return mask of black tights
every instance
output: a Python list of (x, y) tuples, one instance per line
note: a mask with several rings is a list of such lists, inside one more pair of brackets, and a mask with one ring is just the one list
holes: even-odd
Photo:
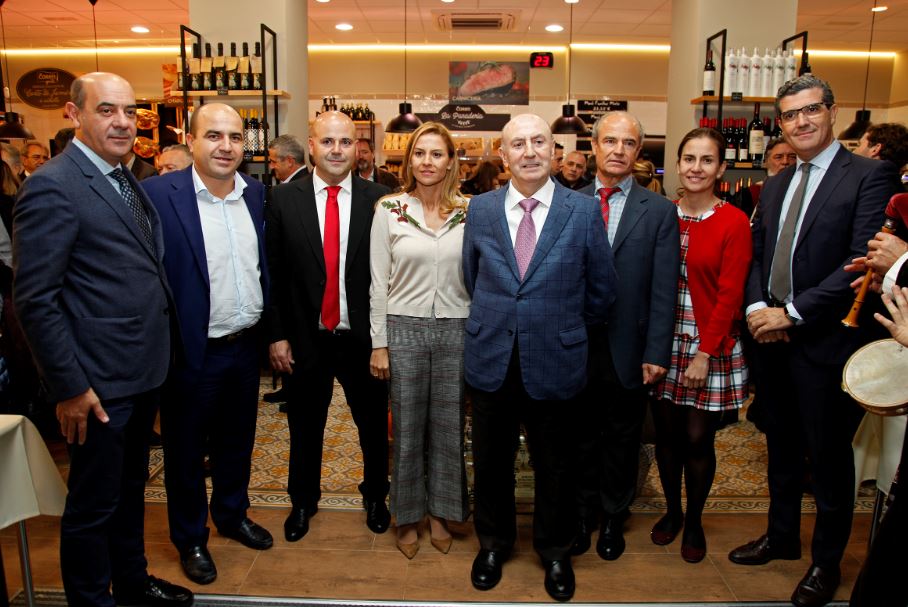
[[(686, 530), (700, 529), (702, 512), (714, 478), (716, 467), (714, 440), (722, 412), (706, 411), (684, 405), (677, 405), (664, 399), (653, 403), (653, 410), (656, 435), (655, 453), (663, 490), (667, 503), (667, 515), (676, 522), (680, 522), (683, 516)], [(687, 499), (687, 515), (682, 514), (681, 489), (682, 471), (684, 476)]]

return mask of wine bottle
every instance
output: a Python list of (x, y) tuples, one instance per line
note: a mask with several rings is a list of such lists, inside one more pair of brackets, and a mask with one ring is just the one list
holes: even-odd
[(738, 121), (738, 131), (739, 135), (738, 140), (738, 162), (747, 162), (750, 160), (749, 151), (749, 137), (747, 131), (747, 122), (745, 118), (743, 118)]
[(213, 60), (211, 53), (211, 44), (206, 42), (204, 46), (205, 52), (204, 57), (201, 59), (200, 66), (202, 81), (201, 86), (202, 90), (213, 90), (213, 80), (212, 76)]
[(776, 116), (775, 120), (775, 124), (772, 130), (771, 134), (772, 138), (777, 138), (782, 137), (781, 122), (780, 118)]
[(265, 145), (265, 134), (268, 128), (263, 115), (259, 122), (259, 126), (257, 136), (258, 151), (256, 155), (261, 156), (267, 155), (267, 151)]
[(228, 90), (239, 90), (238, 66), (239, 62), (236, 52), (236, 42), (230, 42), (230, 55), (226, 57), (225, 67), (226, 71), (226, 81)]
[(766, 47), (763, 59), (761, 74), (761, 89), (760, 96), (765, 97), (774, 97), (774, 92), (772, 88), (774, 73), (775, 69), (774, 64), (775, 63), (774, 50), (772, 52)]
[(213, 90), (222, 91), (227, 91), (226, 64), (226, 59), (224, 55), (224, 46), (222, 42), (217, 43), (217, 55), (214, 57), (212, 65), (213, 83)]
[(771, 121), (769, 117), (763, 117), (763, 128), (764, 134), (763, 138), (764, 142), (764, 161), (765, 157), (766, 149), (771, 138), (772, 128)]
[(201, 52), (198, 42), (192, 45), (192, 57), (189, 61), (189, 75), (190, 79), (189, 86), (189, 90), (197, 91), (201, 89), (202, 84), (200, 70), (201, 66), (200, 61), (200, 56)]
[(255, 154), (258, 148), (257, 140), (258, 136), (258, 121), (253, 110), (248, 110), (249, 114), (248, 123), (248, 127), (244, 131), (244, 158), (251, 160)]
[(799, 76), (812, 73), (812, 69), (809, 62), (809, 53), (805, 51), (803, 54), (798, 74)]
[(777, 48), (774, 60), (774, 68), (772, 88), (772, 93), (770, 96), (774, 97), (779, 89), (785, 82), (785, 59), (781, 48)]
[(242, 55), (240, 56), (238, 68), (239, 86), (239, 90), (249, 90), (251, 86), (250, 69), (250, 59), (248, 46), (248, 42), (242, 42)]
[(188, 65), (184, 63), (181, 55), (177, 55), (176, 64), (177, 68), (176, 73), (176, 80), (172, 89), (176, 91), (183, 91), (188, 81)]
[(726, 70), (724, 87), (725, 89), (723, 95), (730, 98), (731, 94), (738, 91), (738, 80), (739, 76), (738, 59), (733, 49), (730, 49), (727, 53), (725, 60), (726, 64)]
[(706, 57), (706, 60), (703, 73), (703, 96), (710, 96), (715, 95), (716, 66), (713, 61), (712, 49), (708, 49)]
[(748, 127), (748, 154), (756, 167), (762, 163), (764, 148), (764, 131), (763, 124), (760, 118), (760, 103), (756, 102), (754, 108), (754, 116)]
[(797, 69), (797, 63), (792, 50), (786, 50), (787, 55), (785, 57), (785, 82), (788, 82), (796, 77)]
[(759, 50), (755, 46), (753, 54), (751, 57), (751, 65), (748, 91), (745, 95), (752, 97), (760, 97), (762, 90), (762, 73), (763, 59), (759, 54)]
[(744, 96), (749, 95), (750, 88), (751, 68), (751, 58), (746, 53), (746, 49), (742, 48), (739, 58), (738, 73), (738, 91)]
[(726, 141), (726, 147), (724, 153), (724, 160), (732, 164), (737, 160), (737, 138), (733, 124), (733, 119), (728, 118), (723, 121), (725, 124), (724, 132)]
[(250, 67), (251, 71), (251, 89), (256, 90), (262, 90), (263, 86), (262, 61), (261, 50), (261, 43), (256, 41), (254, 48), (254, 53), (251, 59)]
[(368, 103), (366, 103), (364, 109), (364, 120), (369, 121), (374, 120), (374, 114), (370, 108), (369, 107)]

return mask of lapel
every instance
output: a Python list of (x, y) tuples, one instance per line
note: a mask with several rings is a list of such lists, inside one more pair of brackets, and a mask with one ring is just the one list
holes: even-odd
[[(553, 246), (564, 227), (573, 209), (573, 201), (568, 199), (570, 191), (556, 183), (552, 203), (533, 253), (530, 263), (524, 276), (523, 283), (528, 282), (535, 270), (542, 262)], [(516, 266), (516, 258), (512, 252), (512, 257)]]
[(624, 240), (638, 222), (647, 211), (647, 207), (646, 203), (647, 197), (646, 190), (633, 182), (631, 188), (627, 195), (623, 210), (612, 246), (613, 253), (617, 252)]
[(352, 264), (359, 246), (363, 239), (369, 219), (369, 214), (374, 210), (365, 198), (365, 181), (354, 175), (352, 179), (352, 189), (350, 219), (349, 224), (344, 276), (348, 276)]
[(300, 203), (292, 205), (291, 209), (296, 209), (300, 223), (300, 230), (305, 236), (310, 246), (313, 255), (324, 275), (325, 269), (324, 251), (315, 199), (314, 184), (311, 175), (299, 181), (291, 182), (299, 191)]
[(493, 229), (494, 235), (513, 275), (519, 282), (519, 272), (514, 251), (514, 247), (510, 234), (505, 206), (506, 196), (509, 185), (506, 185), (493, 192), (492, 210), (494, 222)]
[(169, 201), (186, 237), (198, 270), (204, 278), (206, 286), (210, 288), (210, 281), (204, 244), (204, 238), (202, 230), (197, 198), (194, 187), (190, 168), (180, 174), (180, 179), (171, 182), (172, 190), (169, 197)]
[(798, 238), (793, 251), (798, 247), (805, 237), (811, 226), (835, 191), (836, 187), (843, 177), (848, 167), (851, 163), (852, 153), (842, 146), (838, 150), (818, 187), (811, 198), (798, 232)]

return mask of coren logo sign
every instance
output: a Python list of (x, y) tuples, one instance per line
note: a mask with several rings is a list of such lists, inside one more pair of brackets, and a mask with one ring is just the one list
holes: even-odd
[(17, 80), (16, 91), (22, 102), (34, 108), (51, 110), (63, 108), (69, 99), (70, 86), (75, 79), (74, 75), (64, 70), (56, 68), (40, 68), (25, 73)]

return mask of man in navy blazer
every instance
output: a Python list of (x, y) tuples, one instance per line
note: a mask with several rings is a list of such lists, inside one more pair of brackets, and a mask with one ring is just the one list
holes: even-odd
[(207, 547), (209, 506), (205, 486), (204, 456), (209, 454), (212, 471), (211, 519), (220, 533), (256, 550), (271, 548), (271, 533), (248, 518), (248, 488), (258, 406), (260, 340), (256, 329), (264, 309), (268, 283), (264, 246), (264, 188), (260, 183), (236, 171), (243, 158), (243, 122), (233, 107), (211, 102), (194, 111), (187, 140), (193, 155), (193, 166), (142, 182), (160, 216), (165, 245), (164, 266), (172, 289), (180, 329), (181, 343), (161, 407), (162, 435), (171, 540), (178, 549), (185, 574), (199, 585), (213, 582), (218, 572)]
[(549, 126), (538, 116), (526, 114), (513, 118), (502, 131), (501, 157), (513, 176), (508, 187), (472, 198), (463, 244), (464, 281), (473, 301), (465, 335), (465, 380), (472, 390), (475, 510), (475, 525), (481, 548), (472, 566), (471, 581), (478, 590), (489, 590), (497, 584), (516, 537), (513, 466), (521, 422), (525, 425), (535, 471), (534, 547), (544, 563), (546, 591), (557, 600), (570, 600), (575, 586), (569, 553), (576, 528), (576, 512), (572, 477), (576, 398), (585, 385), (588, 343), (587, 325), (602, 323), (615, 296), (616, 275), (599, 208), (590, 197), (568, 190), (550, 179), (554, 142)]
[(636, 492), (640, 438), (646, 410), (648, 388), (664, 376), (670, 364), (680, 258), (677, 207), (666, 198), (635, 183), (632, 168), (642, 147), (643, 129), (637, 118), (625, 112), (613, 112), (604, 115), (592, 126), (592, 143), (597, 165), (596, 181), (580, 191), (599, 201), (618, 271), (617, 299), (609, 311), (607, 324), (591, 332), (589, 382), (585, 392), (581, 447), (579, 528), (572, 554), (581, 554), (589, 548), (591, 533), (602, 516), (597, 552), (604, 560), (615, 560), (625, 551), (623, 528)]
[(109, 607), (140, 604), (191, 605), (192, 592), (148, 575), (144, 547), (144, 485), (147, 474), (148, 443), (171, 353), (170, 300), (162, 263), (163, 245), (160, 218), (133, 176), (119, 160), (131, 148), (136, 132), (136, 104), (134, 91), (127, 81), (111, 73), (89, 73), (74, 80), (66, 110), (76, 129), (74, 142), (30, 177), (21, 190), (14, 214), (14, 300), (17, 313), (70, 447), (69, 493), (61, 523), (60, 564), (68, 605)]
[(868, 339), (873, 322), (868, 317), (858, 329), (845, 328), (839, 323), (849, 310), (854, 295), (844, 265), (865, 253), (868, 242), (883, 223), (885, 206), (897, 186), (892, 165), (854, 155), (834, 140), (833, 130), (837, 109), (829, 84), (809, 74), (788, 82), (780, 89), (776, 101), (785, 138), (799, 156), (796, 163), (766, 181), (761, 196), (762, 211), (753, 229), (754, 259), (746, 290), (746, 316), (749, 330), (757, 342), (753, 364), (761, 401), (767, 403), (768, 476), (770, 495), (769, 523), (766, 534), (728, 554), (733, 563), (758, 566), (774, 559), (800, 559), (800, 519), (803, 471), (806, 451), (817, 509), (811, 549), (812, 564), (792, 595), (792, 602), (803, 607), (823, 606), (831, 600), (840, 581), (840, 564), (851, 530), (854, 496), (854, 469), (851, 442), (863, 411), (841, 389), (842, 368), (849, 355)]

